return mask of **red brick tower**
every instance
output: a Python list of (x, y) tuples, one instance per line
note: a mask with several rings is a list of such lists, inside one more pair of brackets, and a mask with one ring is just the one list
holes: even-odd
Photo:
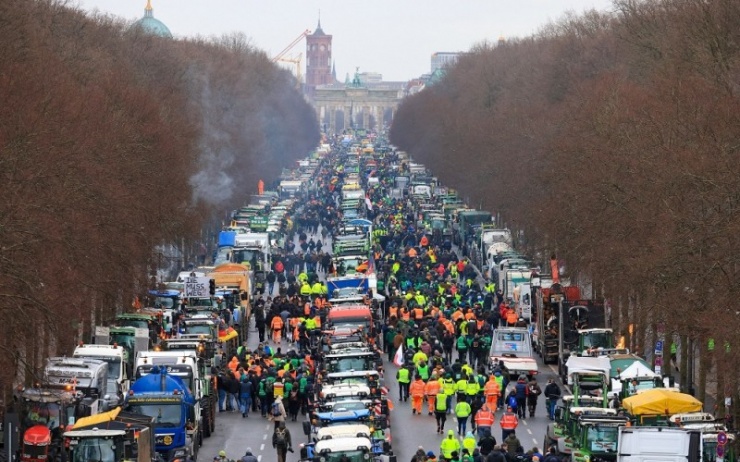
[(331, 54), (332, 36), (324, 33), (319, 20), (316, 30), (310, 35), (306, 36), (306, 91), (309, 95), (313, 95), (316, 86), (321, 85), (330, 84), (334, 82), (332, 75), (332, 63)]

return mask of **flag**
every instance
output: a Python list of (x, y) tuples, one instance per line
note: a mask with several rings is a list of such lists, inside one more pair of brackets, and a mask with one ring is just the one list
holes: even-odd
[(395, 354), (394, 358), (393, 363), (399, 367), (401, 367), (404, 363), (403, 345), (401, 344)]

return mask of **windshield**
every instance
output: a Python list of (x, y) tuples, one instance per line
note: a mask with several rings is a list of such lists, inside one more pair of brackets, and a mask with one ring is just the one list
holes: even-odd
[(369, 381), (367, 377), (363, 376), (356, 377), (351, 377), (333, 378), (329, 378), (328, 381), (333, 385), (339, 384), (362, 385), (369, 385)]
[(199, 324), (192, 325), (186, 324), (185, 327), (185, 334), (201, 334), (211, 336), (213, 335), (213, 331), (211, 330), (211, 326), (207, 325)]
[(116, 321), (119, 327), (132, 327), (136, 328), (149, 329), (149, 324), (146, 320), (132, 319), (120, 319)]
[(332, 408), (333, 412), (341, 412), (346, 411), (363, 410), (367, 408), (364, 403), (360, 401), (348, 401), (346, 402), (336, 402)]
[(370, 361), (364, 358), (344, 358), (336, 361), (337, 362), (332, 361), (330, 365), (331, 372), (342, 372), (352, 370), (368, 370), (370, 367)]
[(588, 333), (583, 335), (583, 348), (612, 348), (611, 339), (611, 335), (606, 333)]
[(73, 462), (116, 462), (116, 457), (114, 447), (114, 440), (101, 438), (82, 438), (74, 448), (73, 453)]
[(129, 356), (135, 349), (135, 337), (131, 334), (111, 333), (110, 338), (110, 343), (119, 345), (123, 347)]
[(328, 462), (365, 462), (364, 456), (365, 452), (358, 450), (353, 451), (346, 451), (326, 453), (319, 455)]
[(617, 447), (618, 429), (620, 427), (614, 426), (603, 426), (596, 425), (588, 427), (587, 436), (588, 446), (592, 452), (616, 452)]
[(263, 253), (258, 250), (254, 249), (242, 249), (240, 250), (235, 250), (232, 254), (232, 262), (237, 263), (247, 263), (251, 264), (253, 268), (256, 267), (256, 262), (264, 260)]
[(134, 403), (129, 407), (129, 411), (149, 416), (154, 418), (155, 427), (175, 427), (181, 425), (181, 407), (179, 403), (166, 403), (140, 404)]
[(118, 357), (93, 357), (93, 359), (97, 359), (102, 360), (106, 362), (108, 366), (108, 370), (107, 375), (109, 381), (115, 381), (119, 379), (121, 374), (121, 370), (122, 358)]
[(210, 298), (190, 298), (187, 302), (188, 308), (201, 307), (207, 307), (212, 308), (216, 306), (216, 303)]
[(25, 404), (25, 421), (23, 422), (26, 427), (39, 424), (44, 425), (51, 429), (58, 427), (60, 424), (60, 412), (61, 408), (59, 404), (55, 403), (47, 403), (28, 401)]
[(174, 299), (169, 297), (155, 297), (154, 302), (154, 306), (156, 307), (160, 307), (164, 309), (171, 309), (174, 307), (175, 303)]

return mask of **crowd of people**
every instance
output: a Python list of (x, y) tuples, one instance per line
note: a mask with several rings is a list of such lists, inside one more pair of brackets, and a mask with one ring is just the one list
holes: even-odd
[[(549, 419), (554, 419), (554, 408), (561, 391), (553, 380), (542, 391), (536, 381), (522, 376), (512, 379), (503, 362), (490, 367), (488, 358), (494, 327), (521, 324), (512, 301), (503, 298), (502, 292), (463, 255), (457, 255), (456, 248), (468, 248), (468, 241), (454, 243), (452, 237), (432, 229), (420, 211), (420, 200), (412, 197), (392, 198), (393, 177), (407, 167), (388, 152), (371, 171), (379, 180), (365, 191), (367, 200), (361, 203), (361, 215), (372, 223), (370, 263), (357, 271), (375, 271), (378, 282), (377, 289), (385, 298), (380, 304), (371, 292), (364, 300), (375, 309), (379, 322), (365, 335), (400, 367), (395, 377), (401, 402), (411, 401), (411, 414), (422, 415), (434, 416), (437, 434), (442, 435), (438, 452), (418, 450), (412, 462), (443, 460), (454, 462), (504, 462), (517, 458), (543, 462), (555, 462), (556, 454), (543, 454), (538, 447), (524, 448), (516, 433), (520, 420), (535, 417), (539, 395), (546, 395)], [(342, 224), (336, 185), (342, 183), (342, 150), (336, 149), (324, 162), (291, 218), (284, 221), (282, 246), (273, 254), (273, 262), (252, 308), (260, 344), (253, 352), (243, 345), (219, 379), (220, 410), (239, 410), (246, 419), (252, 412), (274, 421), (278, 432), (287, 418), (294, 420), (310, 406), (316, 386), (314, 378), (320, 355), (317, 346), (330, 304), (323, 277), (337, 273), (329, 249)], [(448, 428), (447, 420), (455, 418), (454, 428)], [(278, 451), (278, 460), (284, 460), (285, 454)]]

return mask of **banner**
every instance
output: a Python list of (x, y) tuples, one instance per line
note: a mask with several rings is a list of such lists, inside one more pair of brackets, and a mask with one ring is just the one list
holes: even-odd
[(403, 345), (401, 344), (395, 354), (394, 358), (393, 363), (399, 367), (401, 367), (404, 363)]

